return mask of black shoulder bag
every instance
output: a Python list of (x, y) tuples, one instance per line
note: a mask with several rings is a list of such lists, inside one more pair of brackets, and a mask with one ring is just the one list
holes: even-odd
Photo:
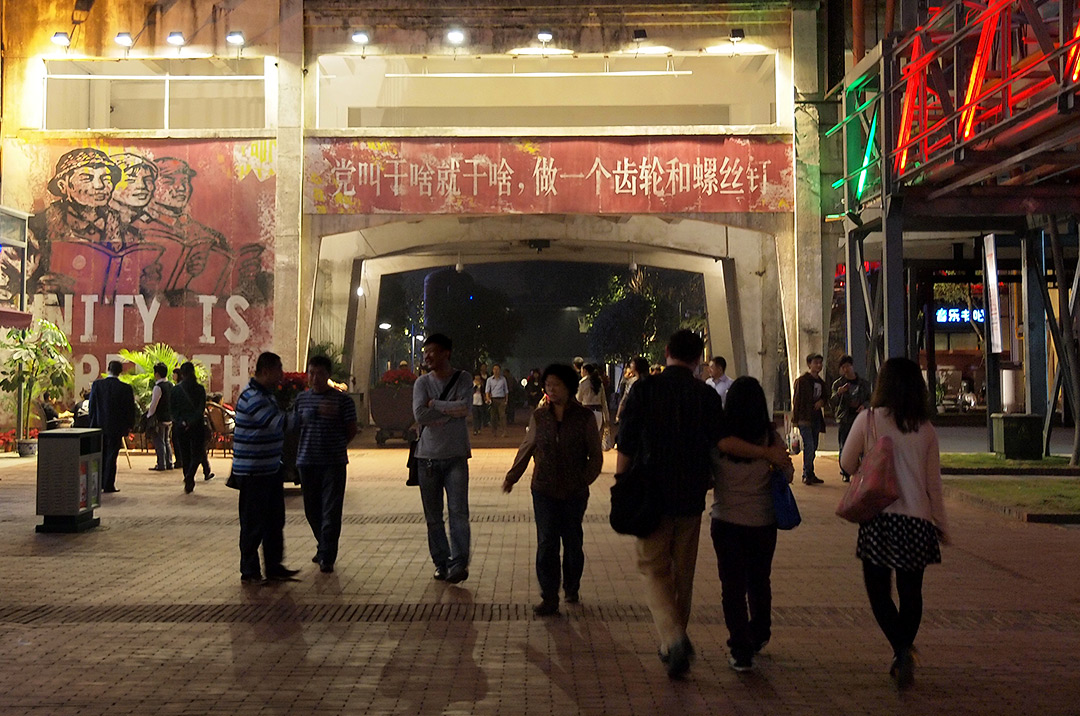
[[(410, 441), (408, 460), (406, 464), (408, 468), (408, 477), (406, 483), (407, 486), (419, 486), (419, 466), (415, 454), (423, 428), (421, 425), (417, 431), (417, 437)], [(447, 384), (439, 397), (439, 401), (445, 401), (456, 383), (460, 374), (464, 371), (456, 371)]]
[(659, 525), (663, 514), (663, 500), (657, 478), (652, 469), (652, 456), (651, 445), (653, 437), (647, 431), (642, 435), (637, 453), (634, 457), (631, 466), (626, 472), (615, 475), (615, 482), (611, 489), (609, 523), (616, 533), (644, 538), (653, 533)]

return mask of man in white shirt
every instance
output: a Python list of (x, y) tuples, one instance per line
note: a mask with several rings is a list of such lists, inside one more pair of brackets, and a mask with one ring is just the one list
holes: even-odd
[(721, 356), (716, 356), (709, 362), (708, 369), (710, 376), (706, 381), (709, 386), (713, 387), (721, 398), (722, 403), (726, 403), (726, 394), (730, 386), (733, 382), (733, 379), (726, 375), (726, 359)]
[(508, 394), (508, 387), (506, 379), (502, 374), (500, 365), (495, 363), (492, 367), (492, 376), (487, 379), (485, 387), (485, 402), (490, 405), (491, 413), (490, 417), (494, 435), (498, 438), (500, 431), (504, 437), (506, 433), (506, 425), (505, 418)]

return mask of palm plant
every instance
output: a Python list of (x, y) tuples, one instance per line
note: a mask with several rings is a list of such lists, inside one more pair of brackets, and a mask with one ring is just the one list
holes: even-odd
[[(119, 377), (122, 381), (132, 386), (137, 404), (144, 410), (149, 406), (154, 383), (153, 367), (158, 363), (163, 363), (167, 369), (167, 376), (171, 377), (173, 371), (188, 359), (163, 342), (147, 345), (137, 351), (122, 349), (118, 352), (121, 358), (134, 364), (137, 369), (135, 373), (124, 373)], [(206, 385), (207, 372), (202, 363), (195, 361), (196, 378), (201, 384)]]
[(38, 318), (29, 330), (14, 328), (8, 331), (0, 347), (9, 350), (8, 355), (0, 366), (0, 388), (12, 392), (21, 392), (22, 419), (17, 427), (20, 440), (28, 434), (34, 396), (45, 390), (66, 391), (73, 383), (73, 367), (69, 358), (71, 346), (67, 336), (56, 324)]

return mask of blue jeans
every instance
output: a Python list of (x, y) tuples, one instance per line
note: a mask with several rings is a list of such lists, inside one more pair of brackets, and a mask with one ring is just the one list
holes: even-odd
[(804, 480), (809, 476), (815, 476), (814, 463), (818, 441), (818, 427), (815, 423), (810, 426), (799, 425), (798, 427), (802, 442), (803, 465), (802, 472), (802, 476)]
[(563, 549), (562, 570), (562, 584), (567, 594), (576, 594), (579, 590), (585, 559), (583, 548), (583, 533), (582, 524), (588, 501), (588, 496), (558, 499), (532, 492), (537, 535), (536, 571), (543, 601), (558, 601), (560, 582), (560, 541)]
[(346, 484), (346, 464), (341, 464), (298, 465), (302, 486), (305, 515), (317, 543), (317, 557), (320, 564), (333, 565), (336, 560), (342, 523), (343, 502)]
[[(419, 459), (419, 485), (428, 532), (429, 551), (436, 567), (451, 568), (468, 567), (471, 538), (468, 497), (468, 459), (464, 457), (444, 459)], [(444, 525), (443, 498), (445, 492), (449, 523), (449, 541)]]
[(174, 456), (172, 452), (172, 422), (159, 422), (153, 430), (151, 437), (156, 456), (156, 468), (160, 470), (171, 468), (174, 464)]

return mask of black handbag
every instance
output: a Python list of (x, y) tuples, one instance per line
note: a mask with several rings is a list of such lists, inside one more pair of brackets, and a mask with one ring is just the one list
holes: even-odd
[(662, 500), (659, 494), (658, 484), (650, 470), (644, 465), (644, 461), (637, 460), (628, 472), (615, 475), (615, 483), (611, 488), (611, 508), (609, 520), (612, 527), (617, 533), (642, 537), (647, 537), (655, 531), (660, 523), (662, 515)]
[[(406, 465), (408, 469), (407, 486), (419, 486), (419, 461), (415, 456), (415, 454), (423, 428), (422, 426), (418, 429), (416, 439), (410, 440), (409, 447), (409, 453)], [(463, 371), (456, 371), (439, 396), (439, 401), (444, 401), (449, 395), (458, 378)]]

